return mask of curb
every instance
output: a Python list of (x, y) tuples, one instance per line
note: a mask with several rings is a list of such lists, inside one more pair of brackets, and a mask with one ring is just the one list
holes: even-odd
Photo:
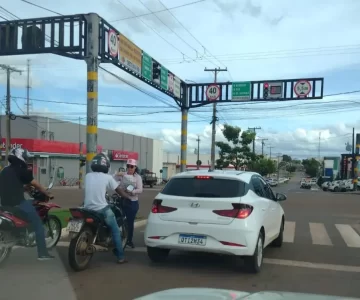
[[(143, 219), (145, 220), (140, 220), (135, 222), (134, 225), (134, 229), (144, 226), (147, 224), (147, 219)], [(69, 231), (68, 233), (67, 228), (63, 228), (61, 234), (60, 240), (68, 237), (69, 235)]]

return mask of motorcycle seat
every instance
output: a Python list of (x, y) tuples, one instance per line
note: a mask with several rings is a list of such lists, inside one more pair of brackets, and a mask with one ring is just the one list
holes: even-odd
[(96, 218), (101, 221), (104, 221), (104, 216), (103, 214), (96, 211), (83, 208), (81, 210), (87, 214), (91, 216)]
[(24, 221), (29, 222), (28, 216), (27, 213), (22, 210), (17, 206), (13, 207), (9, 206), (0, 206), (0, 210), (3, 212), (7, 212)]

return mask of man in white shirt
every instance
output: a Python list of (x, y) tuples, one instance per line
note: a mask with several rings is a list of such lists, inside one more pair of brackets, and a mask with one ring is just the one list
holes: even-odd
[(105, 222), (112, 232), (113, 240), (115, 247), (113, 252), (117, 258), (117, 263), (122, 264), (127, 262), (124, 256), (124, 253), (122, 245), (122, 237), (114, 214), (105, 197), (106, 191), (108, 189), (116, 191), (121, 196), (125, 197), (128, 195), (119, 187), (119, 183), (108, 173), (110, 168), (110, 162), (106, 155), (100, 153), (94, 157), (91, 166), (92, 172), (85, 175), (85, 193), (84, 208), (95, 211), (104, 215)]

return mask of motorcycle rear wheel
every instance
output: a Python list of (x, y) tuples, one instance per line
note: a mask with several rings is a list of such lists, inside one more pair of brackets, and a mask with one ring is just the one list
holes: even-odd
[[(94, 236), (92, 230), (88, 227), (84, 227), (81, 231), (76, 237), (71, 240), (69, 247), (68, 258), (70, 266), (74, 271), (78, 272), (87, 269), (94, 253), (88, 251), (91, 246), (92, 248), (92, 241)], [(84, 258), (84, 259), (81, 263), (78, 259), (78, 255)]]

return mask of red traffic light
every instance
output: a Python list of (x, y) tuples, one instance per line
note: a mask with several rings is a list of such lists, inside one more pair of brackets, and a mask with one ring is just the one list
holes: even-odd
[(269, 88), (269, 84), (268, 83), (264, 83), (264, 88)]

